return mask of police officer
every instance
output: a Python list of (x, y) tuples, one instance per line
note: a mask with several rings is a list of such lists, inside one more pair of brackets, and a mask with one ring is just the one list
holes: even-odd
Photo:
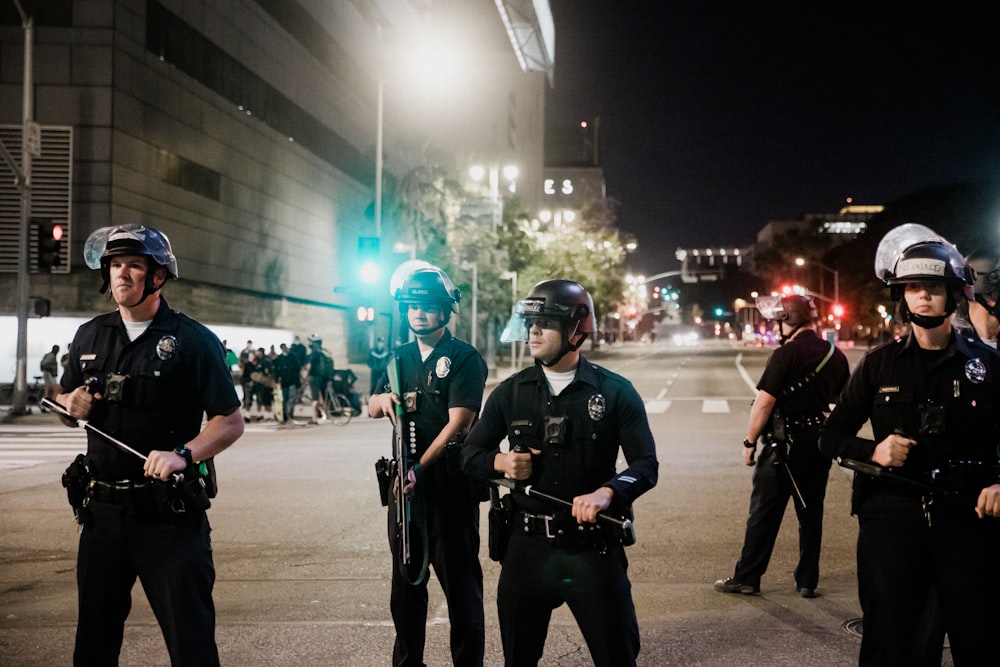
[(997, 350), (997, 341), (1000, 330), (1000, 255), (994, 251), (977, 251), (967, 257), (967, 263), (975, 272), (974, 299), (967, 302), (967, 319), (983, 342)]
[[(821, 431), (820, 449), (843, 463), (859, 462), (877, 467), (855, 475), (853, 511), (858, 517), (858, 587), (865, 622), (859, 665), (907, 665), (919, 631), (919, 618), (933, 587), (948, 632), (955, 665), (999, 664), (1000, 652), (994, 636), (995, 593), (991, 585), (1000, 553), (1000, 486), (997, 482), (1000, 357), (973, 336), (957, 333), (949, 319), (960, 301), (970, 297), (974, 277), (955, 247), (923, 226), (907, 224), (890, 231), (879, 243), (875, 263), (876, 275), (889, 286), (903, 320), (913, 325), (908, 336), (870, 351), (857, 366), (840, 401)], [(874, 440), (857, 436), (861, 426), (870, 419)]]
[[(402, 403), (406, 410), (398, 425), (414, 467), (407, 472), (412, 485), (407, 491), (422, 510), (412, 530), (414, 559), (419, 561), (425, 550), (447, 600), (451, 629), (451, 652), (454, 665), (483, 665), (485, 645), (482, 572), (479, 560), (479, 500), (469, 479), (459, 471), (459, 443), (467, 433), (480, 409), (487, 372), (485, 361), (472, 346), (454, 337), (447, 328), (451, 315), (457, 312), (460, 294), (448, 276), (437, 267), (428, 266), (410, 273), (393, 295), (416, 340), (398, 347), (394, 353), (398, 363), (402, 396), (391, 392), (384, 379), (368, 402), (369, 415), (375, 419), (395, 415), (395, 406)], [(422, 665), (428, 597), (426, 578), (415, 577), (412, 582), (394, 565), (392, 577), (391, 611), (396, 631), (393, 659), (394, 666)], [(396, 531), (395, 503), (389, 502), (388, 522), (389, 540), (395, 561), (399, 559)]]
[[(89, 429), (87, 454), (81, 465), (92, 478), (85, 481), (86, 495), (77, 566), (79, 609), (74, 662), (75, 666), (117, 665), (134, 582), (138, 577), (161, 627), (173, 665), (219, 665), (212, 594), (215, 576), (207, 516), (197, 464), (222, 452), (243, 434), (240, 406), (220, 341), (207, 328), (170, 307), (159, 292), (168, 279), (177, 277), (177, 263), (166, 236), (150, 226), (125, 225), (98, 229), (86, 240), (85, 257), (88, 267), (102, 271), (102, 293), (109, 289), (118, 309), (81, 325), (73, 341), (58, 400), (74, 419), (83, 419), (146, 456), (146, 460), (120, 450)], [(174, 480), (183, 473), (183, 486)]]
[[(626, 379), (587, 361), (578, 349), (597, 330), (592, 298), (580, 284), (567, 280), (550, 280), (538, 283), (516, 307), (501, 341), (526, 341), (536, 364), (509, 378), (490, 394), (481, 417), (463, 446), (463, 469), (478, 478), (493, 479), (506, 476), (573, 504), (570, 512), (534, 496), (513, 493), (507, 497), (512, 505), (511, 531), (498, 584), (499, 621), (506, 665), (536, 665), (542, 656), (552, 610), (566, 602), (576, 619), (596, 665), (620, 666), (634, 665), (641, 646), (621, 533), (596, 521), (600, 512), (626, 517), (634, 500), (656, 485), (658, 470), (655, 446), (641, 397)], [(616, 473), (619, 447), (623, 451), (629, 467)], [(505, 437), (512, 445), (505, 453), (498, 448)]]
[[(743, 547), (732, 576), (716, 582), (713, 587), (722, 593), (759, 594), (761, 578), (767, 568), (789, 499), (793, 501), (799, 524), (799, 559), (794, 575), (796, 589), (802, 597), (814, 598), (818, 584), (825, 494), (831, 461), (817, 449), (819, 430), (829, 408), (849, 378), (849, 367), (846, 357), (835, 345), (820, 338), (816, 332), (817, 309), (812, 299), (804, 295), (791, 294), (780, 296), (759, 296), (756, 305), (765, 319), (777, 321), (780, 329), (781, 345), (771, 356), (757, 385), (758, 393), (751, 408), (747, 437), (744, 441), (743, 458), (746, 466), (754, 466), (752, 491)], [(763, 436), (767, 436), (759, 460), (755, 461), (757, 442)]]

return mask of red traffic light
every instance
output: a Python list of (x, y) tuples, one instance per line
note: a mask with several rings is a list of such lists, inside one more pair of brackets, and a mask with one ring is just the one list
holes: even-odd
[(63, 237), (63, 227), (58, 224), (53, 224), (51, 234), (53, 240), (60, 241)]
[(832, 314), (837, 318), (842, 318), (846, 310), (842, 304), (837, 303), (832, 305), (831, 310)]

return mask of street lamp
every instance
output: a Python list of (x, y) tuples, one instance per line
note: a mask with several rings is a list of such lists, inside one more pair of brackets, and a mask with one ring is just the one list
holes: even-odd
[(506, 191), (512, 194), (517, 193), (517, 179), (520, 171), (517, 166), (508, 164), (501, 168), (499, 164), (493, 164), (488, 167), (480, 165), (474, 165), (469, 168), (469, 175), (475, 182), (481, 182), (488, 176), (489, 199), (491, 205), (493, 226), (495, 231), (502, 224), (503, 203), (500, 190), (501, 174), (506, 181)]
[(472, 298), (471, 343), (474, 348), (477, 347), (478, 300), (478, 262), (462, 261), (459, 267), (465, 270), (471, 270), (472, 274)]
[[(801, 267), (808, 263), (813, 265), (823, 270), (832, 272), (834, 277), (834, 292), (833, 303), (835, 304), (839, 303), (839, 271), (835, 269), (828, 267), (821, 263), (799, 257), (795, 259), (795, 264)], [(822, 298), (826, 299), (825, 295), (822, 295), (823, 290), (822, 281), (822, 273), (820, 276), (820, 290)]]
[[(514, 314), (517, 302), (517, 271), (505, 271), (500, 274), (500, 279), (507, 279), (511, 280), (512, 290), (512, 306), (511, 313)], [(516, 341), (511, 341), (511, 370), (516, 372)]]

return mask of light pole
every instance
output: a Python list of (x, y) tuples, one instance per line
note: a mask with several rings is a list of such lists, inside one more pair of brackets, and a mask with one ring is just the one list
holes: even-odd
[[(839, 271), (835, 269), (828, 267), (821, 263), (800, 257), (795, 259), (795, 264), (798, 266), (802, 266), (806, 264), (811, 264), (823, 270), (832, 272), (834, 277), (834, 289), (833, 304), (839, 304)], [(822, 283), (819, 290), (822, 295)], [(822, 273), (821, 275), (821, 284), (822, 282)], [(825, 295), (823, 297), (825, 300)]]
[(477, 348), (478, 299), (478, 262), (463, 261), (460, 266), (464, 270), (471, 270), (472, 274), (472, 299), (471, 334), (471, 343), (474, 348)]
[[(512, 306), (511, 313), (514, 314), (517, 302), (517, 271), (505, 271), (500, 274), (500, 279), (507, 279), (511, 280), (512, 288)], [(511, 370), (516, 372), (516, 342), (512, 341), (511, 344)]]
[(497, 164), (492, 164), (488, 168), (480, 165), (474, 165), (469, 168), (469, 175), (474, 181), (481, 182), (488, 176), (488, 186), (493, 228), (495, 232), (502, 223), (503, 207), (503, 200), (500, 189), (501, 179), (501, 172), (506, 182), (506, 190), (511, 193), (517, 193), (517, 180), (519, 173), (518, 167), (514, 165), (507, 165), (502, 168)]

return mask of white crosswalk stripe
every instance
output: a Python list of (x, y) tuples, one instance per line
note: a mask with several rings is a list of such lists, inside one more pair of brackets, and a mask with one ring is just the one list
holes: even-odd
[(730, 400), (746, 400), (741, 397), (719, 398), (707, 399), (709, 398), (684, 398), (672, 400), (663, 400), (664, 391), (654, 399), (645, 400), (645, 405), (647, 414), (662, 414), (670, 410), (674, 403), (680, 402), (682, 403), (701, 402), (701, 413), (706, 414), (727, 414), (731, 412), (730, 407)]
[(0, 433), (0, 470), (10, 470), (28, 468), (47, 462), (64, 460), (68, 465), (78, 454), (86, 451), (86, 436), (82, 432), (64, 430), (60, 432)]

